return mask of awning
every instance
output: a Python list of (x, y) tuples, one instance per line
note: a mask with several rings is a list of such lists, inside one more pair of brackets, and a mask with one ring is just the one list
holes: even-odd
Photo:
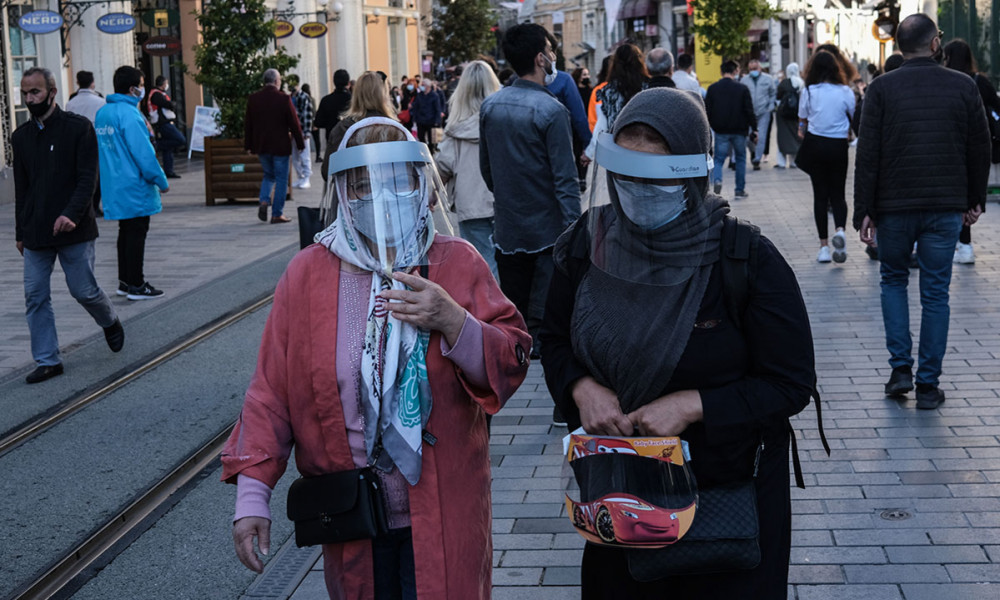
[(768, 29), (751, 29), (747, 31), (747, 39), (751, 42), (759, 42), (768, 40)]
[(618, 12), (617, 20), (622, 21), (630, 19), (641, 18), (656, 15), (658, 11), (658, 3), (654, 0), (624, 0)]

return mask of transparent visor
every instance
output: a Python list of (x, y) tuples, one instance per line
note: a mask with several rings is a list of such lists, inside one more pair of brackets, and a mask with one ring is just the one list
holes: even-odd
[(672, 544), (683, 538), (692, 525), (698, 504), (697, 486), (686, 453), (686, 443), (677, 438), (632, 438), (595, 436), (571, 434), (567, 454), (567, 464), (579, 489), (566, 495), (567, 513), (578, 533), (592, 543), (611, 546), (657, 548)]
[(336, 194), (338, 206), (337, 218), (342, 232), (357, 252), (369, 254), (385, 272), (428, 264), (428, 252), (436, 231), (452, 235), (449, 220), (435, 218), (444, 202), (444, 188), (426, 145), (418, 142), (385, 142), (342, 149), (331, 156), (329, 194)]
[[(589, 172), (589, 231), (591, 235), (591, 260), (596, 267), (615, 278), (653, 285), (676, 285), (693, 275), (693, 269), (677, 268), (676, 251), (689, 254), (692, 264), (701, 259), (697, 236), (704, 235), (704, 223), (700, 216), (706, 209), (702, 194), (712, 165), (710, 155), (675, 155), (646, 152), (619, 146), (611, 134), (606, 132), (599, 135), (595, 159)], [(669, 255), (671, 264), (664, 261)]]

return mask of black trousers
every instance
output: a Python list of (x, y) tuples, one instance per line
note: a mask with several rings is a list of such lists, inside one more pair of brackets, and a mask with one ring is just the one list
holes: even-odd
[(119, 280), (130, 286), (140, 287), (145, 281), (143, 271), (145, 244), (150, 222), (150, 216), (119, 220), (119, 233), (117, 241), (118, 268)]
[(538, 333), (544, 314), (544, 306), (554, 266), (552, 260), (552, 248), (535, 253), (523, 253), (505, 254), (497, 250), (495, 254), (500, 282), (501, 291), (515, 306), (524, 318), (533, 339), (533, 351), (539, 351)]
[(313, 139), (317, 162), (322, 161), (322, 156), (320, 135), (320, 131), (318, 129), (310, 131)]
[(814, 214), (819, 239), (828, 239), (828, 207), (832, 207), (835, 226), (840, 229), (846, 226), (847, 210), (845, 191), (848, 163), (848, 140), (815, 136), (815, 159), (818, 166), (810, 176), (814, 197)]
[(428, 146), (433, 152), (435, 149), (435, 145), (433, 141), (432, 131), (434, 127), (434, 123), (417, 123), (418, 140), (428, 145)]

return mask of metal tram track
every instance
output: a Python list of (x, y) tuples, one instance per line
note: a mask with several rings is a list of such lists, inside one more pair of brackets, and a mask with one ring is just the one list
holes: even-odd
[(275, 297), (271, 294), (232, 314), (214, 321), (189, 338), (185, 339), (96, 390), (76, 397), (63, 404), (54, 412), (28, 422), (0, 440), (0, 457), (29, 440), (112, 392), (124, 386), (187, 350), (270, 303)]
[[(12, 598), (19, 600), (39, 600), (51, 598), (62, 590), (77, 577), (145, 523), (148, 517), (170, 501), (174, 494), (196, 478), (218, 457), (234, 423), (229, 423), (206, 443), (191, 454), (164, 477), (136, 497), (121, 511), (96, 529), (89, 537), (61, 556), (40, 575), (14, 592)], [(72, 400), (54, 413), (30, 423), (0, 441), (0, 456), (92, 403), (107, 395), (270, 303), (274, 299), (271, 294), (234, 313), (215, 322), (97, 390)]]

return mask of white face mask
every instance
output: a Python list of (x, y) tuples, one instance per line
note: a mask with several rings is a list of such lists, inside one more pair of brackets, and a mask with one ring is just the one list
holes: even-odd
[(141, 99), (146, 96), (145, 95), (145, 88), (143, 87), (136, 87), (137, 93), (137, 97)]
[(686, 208), (685, 185), (664, 186), (614, 179), (614, 183), (622, 210), (627, 218), (641, 229), (648, 231), (656, 230), (676, 219)]
[(546, 70), (546, 74), (544, 80), (545, 86), (551, 85), (556, 79), (557, 75), (554, 61), (550, 60), (543, 52), (542, 54), (543, 58), (546, 60), (549, 66)]

